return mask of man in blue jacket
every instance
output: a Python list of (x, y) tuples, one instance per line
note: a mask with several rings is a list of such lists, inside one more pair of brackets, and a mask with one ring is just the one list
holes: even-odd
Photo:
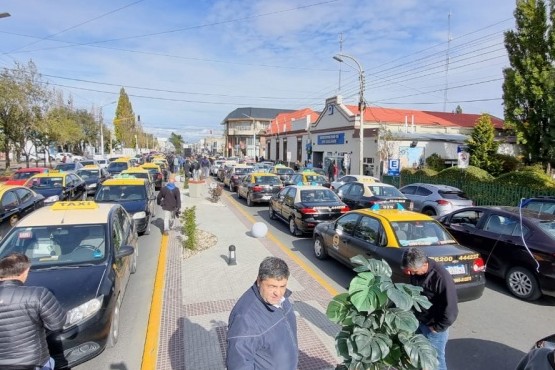
[(296, 370), (298, 363), (298, 348), (296, 318), (291, 303), (288, 298), (292, 293), (286, 288), (290, 272), (288, 266), (284, 261), (276, 257), (266, 257), (260, 265), (257, 279), (253, 286), (247, 290), (237, 302), (230, 314), (227, 338), (227, 357), (226, 361), (228, 370), (240, 370), (244, 369), (257, 370)]

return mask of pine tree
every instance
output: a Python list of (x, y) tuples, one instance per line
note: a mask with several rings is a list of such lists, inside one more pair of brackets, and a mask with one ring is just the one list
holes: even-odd
[(501, 163), (497, 158), (496, 154), (499, 146), (499, 142), (495, 141), (495, 129), (491, 121), (491, 117), (486, 114), (482, 114), (478, 120), (469, 140), (466, 141), (470, 156), (470, 165), (475, 166), (487, 171), (493, 175), (498, 175), (501, 169)]

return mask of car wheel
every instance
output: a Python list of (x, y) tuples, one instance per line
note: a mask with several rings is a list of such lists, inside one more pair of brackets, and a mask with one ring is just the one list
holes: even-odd
[(541, 290), (539, 289), (539, 285), (535, 276), (527, 269), (520, 267), (512, 267), (506, 275), (506, 284), (510, 292), (517, 297), (524, 300), (531, 301), (538, 299), (541, 295)]
[(137, 269), (137, 265), (138, 257), (139, 252), (138, 247), (135, 247), (135, 250), (133, 254), (133, 259), (130, 268), (130, 273), (132, 274), (136, 273)]
[(112, 315), (112, 321), (110, 326), (110, 330), (107, 343), (107, 347), (109, 348), (113, 347), (117, 343), (119, 334), (120, 309), (121, 303), (118, 297), (114, 311)]
[(289, 229), (290, 233), (294, 236), (297, 236), (301, 234), (295, 222), (294, 216), (289, 219)]
[(327, 258), (328, 255), (322, 238), (321, 236), (317, 236), (314, 241), (314, 253), (317, 258), (322, 260)]
[(247, 200), (247, 205), (248, 207), (252, 207), (253, 205), (252, 195), (250, 193), (246, 195), (248, 196), (247, 197), (246, 202)]
[(273, 209), (271, 205), (269, 207), (269, 218), (273, 220), (276, 219), (275, 211)]
[(436, 214), (435, 210), (432, 208), (427, 208), (423, 210), (422, 213), (429, 216), (435, 216)]

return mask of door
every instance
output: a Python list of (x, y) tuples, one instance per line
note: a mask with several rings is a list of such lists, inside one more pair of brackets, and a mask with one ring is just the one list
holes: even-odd
[(335, 258), (344, 263), (351, 266), (350, 258), (353, 248), (351, 244), (353, 240), (353, 233), (360, 217), (359, 213), (350, 213), (338, 219), (335, 225), (334, 231), (331, 237), (331, 244), (328, 248), (328, 253)]
[(381, 235), (382, 233), (380, 223), (377, 219), (367, 216), (362, 216), (356, 226), (353, 232), (353, 237), (350, 244), (345, 246), (345, 253), (347, 258), (351, 258), (360, 255), (366, 258), (379, 258), (376, 253)]
[(344, 196), (343, 201), (352, 209), (356, 209), (360, 208), (360, 200), (364, 193), (364, 188), (362, 184), (358, 183), (351, 183), (348, 190)]
[(477, 237), (476, 234), (478, 225), (484, 213), (483, 211), (476, 209), (471, 209), (453, 213), (448, 220), (448, 225), (446, 225), (449, 229), (450, 233), (454, 236), (458, 243), (464, 246), (471, 246), (481, 241), (482, 237)]
[(17, 222), (21, 218), (19, 214), (19, 208), (20, 204), (19, 199), (15, 191), (11, 190), (6, 192), (2, 195), (1, 204), (1, 212), (0, 231), (0, 235), (3, 237)]
[(290, 217), (295, 217), (294, 208), (295, 199), (297, 191), (297, 188), (289, 188), (287, 192), (283, 195), (285, 195), (281, 205), (281, 214), (284, 219), (288, 221)]

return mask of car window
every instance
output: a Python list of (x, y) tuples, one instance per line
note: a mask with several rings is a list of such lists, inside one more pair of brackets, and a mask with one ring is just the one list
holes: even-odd
[(369, 243), (373, 244), (377, 244), (380, 230), (380, 225), (379, 221), (371, 217), (363, 216), (358, 224), (355, 229), (354, 233), (354, 237), (361, 239)]
[(328, 189), (309, 189), (301, 191), (301, 202), (317, 202), (326, 203), (339, 201), (338, 196), (332, 191)]
[(352, 184), (351, 188), (349, 190), (348, 195), (357, 197), (362, 195), (364, 192), (363, 186), (360, 184)]
[(280, 179), (274, 176), (254, 176), (255, 182), (255, 183), (260, 184), (264, 184), (275, 185), (280, 184)]
[[(502, 235), (512, 235), (516, 228), (519, 223), (518, 220), (513, 218), (495, 214), (491, 214), (488, 218), (484, 227), (484, 230), (490, 232)], [(520, 229), (517, 231), (520, 232)]]
[(400, 189), (401, 193), (406, 194), (414, 194), (416, 192), (417, 186), (407, 186)]
[(296, 188), (290, 188), (290, 189), (285, 195), (285, 202), (292, 205), (294, 202), (296, 196), (297, 190)]
[(452, 237), (440, 224), (435, 221), (399, 221), (390, 223), (398, 240), (400, 246), (404, 247), (419, 246), (428, 246), (435, 245), (452, 244), (457, 242)]
[(555, 201), (551, 200), (552, 201), (544, 200), (531, 200), (531, 201), (526, 204), (525, 204), (523, 208), (527, 208), (537, 212), (547, 213), (551, 214), (555, 214)]
[(13, 179), (16, 180), (22, 180), (27, 179), (38, 173), (37, 171), (19, 171), (15, 173), (14, 172)]
[(429, 189), (422, 187), (418, 187), (418, 188), (415, 193), (415, 195), (422, 196), (427, 196), (433, 193)]
[(386, 186), (367, 185), (367, 188), (371, 191), (373, 195), (377, 196), (398, 197), (403, 195), (399, 190), (394, 187)]
[(33, 198), (33, 194), (30, 190), (23, 188), (19, 188), (15, 190), (21, 202), (25, 202)]
[(465, 226), (476, 227), (478, 223), (483, 215), (483, 211), (473, 210), (461, 211), (463, 212), (454, 213), (449, 220), (451, 224), (459, 224)]
[(12, 209), (18, 206), (19, 201), (17, 196), (15, 192), (13, 191), (6, 191), (2, 197), (1, 203), (3, 208), (6, 209)]
[(123, 220), (122, 217), (123, 216), (121, 209), (114, 213), (111, 236), (113, 248), (115, 253), (119, 251), (122, 246), (124, 238)]
[(463, 200), (467, 200), (469, 199), (464, 192), (460, 191), (443, 191), (441, 190), (437, 192), (444, 198), (447, 199)]
[(90, 178), (93, 179), (95, 179), (99, 177), (99, 170), (95, 169), (81, 169), (76, 173), (84, 180), (86, 180)]
[(65, 163), (61, 164), (58, 164), (55, 169), (61, 171), (70, 171), (74, 170), (76, 165), (73, 163)]
[(360, 215), (356, 213), (351, 213), (353, 214), (348, 214), (338, 219), (335, 226), (335, 230), (344, 234), (352, 234), (359, 218), (360, 218)]

